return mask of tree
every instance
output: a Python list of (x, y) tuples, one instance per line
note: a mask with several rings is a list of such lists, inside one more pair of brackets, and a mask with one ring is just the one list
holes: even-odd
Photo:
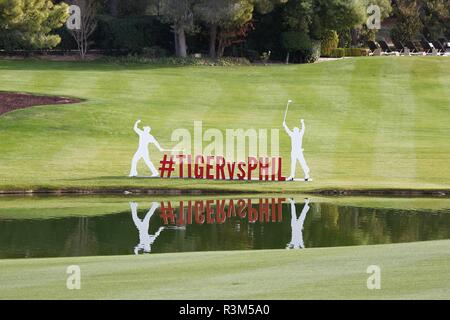
[(236, 43), (242, 42), (253, 27), (252, 21), (254, 10), (256, 9), (261, 12), (266, 13), (270, 12), (277, 4), (286, 0), (201, 0), (196, 2), (194, 9), (196, 18), (207, 25), (209, 30), (209, 55), (213, 58), (222, 56), (226, 47)]
[(245, 40), (247, 34), (253, 27), (251, 21), (253, 14), (254, 7), (252, 2), (247, 0), (231, 0), (231, 4), (229, 7), (229, 12), (226, 18), (221, 25), (220, 31), (218, 35), (217, 56), (222, 57), (226, 48), (233, 44), (239, 43)]
[[(352, 28), (363, 23), (366, 16), (364, 6), (360, 0), (290, 0), (284, 8), (283, 13), (284, 19), (284, 27), (286, 32), (298, 32), (309, 38), (311, 44), (322, 40), (328, 35), (330, 30), (334, 30), (339, 33), (347, 32)], [(305, 55), (315, 52), (315, 48), (310, 47), (310, 50), (303, 50), (302, 56), (302, 60), (310, 60)], [(291, 48), (284, 47), (289, 51)], [(303, 41), (304, 44), (308, 42)]]
[(164, 22), (171, 24), (174, 35), (175, 51), (176, 56), (181, 57), (186, 57), (187, 55), (186, 32), (194, 30), (193, 0), (164, 0), (159, 2), (159, 12)]
[(392, 14), (392, 9), (391, 0), (362, 0), (363, 6), (366, 10), (364, 13), (364, 22), (360, 25), (358, 25), (350, 31), (351, 35), (351, 39), (352, 45), (356, 45), (354, 46), (365, 44), (370, 40), (374, 41), (379, 30), (375, 29), (369, 29), (366, 24), (369, 18), (371, 18), (375, 12), (368, 12), (367, 9), (371, 6), (375, 5), (379, 7), (380, 11), (380, 23), (387, 18)]
[(311, 40), (308, 35), (303, 32), (291, 31), (287, 31), (282, 34), (282, 43), (287, 52), (285, 63), (288, 64), (289, 60), (290, 52), (305, 50), (311, 49), (312, 45)]
[(421, 34), (424, 26), (421, 20), (419, 10), (421, 5), (415, 0), (402, 0), (400, 1), (396, 1), (394, 8), (394, 14), (396, 17), (396, 23), (395, 27), (391, 30), (391, 34), (392, 38), (398, 41), (409, 41), (413, 40)]
[(199, 20), (205, 23), (209, 30), (209, 54), (211, 58), (216, 58), (217, 52), (216, 47), (218, 30), (219, 26), (223, 24), (231, 18), (232, 10), (232, 5), (233, 1), (227, 0), (200, 0), (194, 5), (194, 10), (198, 16)]
[(72, 29), (70, 31), (77, 44), (78, 50), (82, 59), (85, 59), (88, 50), (91, 43), (89, 39), (92, 34), (95, 30), (97, 26), (96, 16), (98, 4), (96, 0), (70, 0), (70, 4), (78, 6), (80, 9), (80, 17), (74, 17), (74, 19), (80, 19), (80, 28)]
[(328, 31), (324, 33), (322, 38), (321, 45), (321, 55), (324, 56), (330, 57), (332, 54), (333, 50), (337, 48), (339, 43), (339, 37), (336, 31), (334, 30), (328, 30)]
[(68, 15), (67, 9), (67, 5), (63, 3), (55, 5), (50, 0), (36, 0), (32, 1), (22, 0), (0, 0), (0, 47), (8, 49), (15, 49), (19, 48), (28, 49), (33, 49), (52, 48), (58, 45), (61, 40), (60, 36), (50, 33), (54, 30), (61, 27), (67, 19)]
[(427, 1), (422, 1), (421, 19), (424, 26), (424, 35), (429, 39), (437, 39), (445, 33), (445, 29), (449, 27), (450, 23), (450, 0), (429, 0)]
[(246, 35), (251, 26), (249, 23), (252, 18), (253, 8), (253, 2), (250, 0), (200, 0), (195, 4), (194, 9), (196, 15), (199, 20), (207, 25), (209, 30), (209, 54), (212, 59), (217, 56), (221, 57), (225, 48), (233, 43), (241, 41)]
[(303, 32), (307, 34), (313, 39), (320, 40), (328, 30), (334, 30), (338, 31), (346, 30), (362, 23), (365, 17), (365, 9), (360, 1), (352, 0), (291, 0), (286, 5), (284, 11), (284, 23), (286, 28), (291, 31)]

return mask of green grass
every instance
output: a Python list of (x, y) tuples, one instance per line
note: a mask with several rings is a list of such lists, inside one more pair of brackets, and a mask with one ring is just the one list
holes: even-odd
[[(42, 106), (11, 112), (0, 117), (0, 190), (15, 190), (76, 188), (89, 189), (114, 188), (160, 188), (295, 192), (302, 192), (321, 189), (367, 189), (371, 188), (408, 189), (450, 189), (450, 120), (450, 59), (443, 57), (371, 57), (336, 61), (311, 65), (227, 67), (163, 67), (143, 65), (117, 65), (98, 62), (51, 62), (28, 60), (22, 61), (0, 60), (0, 90), (74, 96), (88, 100), (78, 105)], [(126, 177), (138, 141), (131, 127), (138, 118), (152, 126), (155, 137), (166, 147), (173, 146), (169, 138), (174, 128), (192, 128), (194, 120), (203, 120), (204, 128), (280, 128), (286, 99), (297, 101), (291, 106), (288, 124), (292, 126), (301, 118), (306, 118), (307, 128), (304, 144), (306, 158), (311, 168), (314, 183), (269, 183), (223, 182), (156, 179), (130, 179)], [(282, 156), (289, 158), (290, 145), (288, 137), (280, 130), (280, 149)], [(161, 154), (151, 148), (153, 160), (156, 164)], [(140, 172), (146, 172), (141, 163)], [(286, 162), (285, 175), (289, 168)]]
[[(386, 245), (297, 250), (245, 251), (168, 254), (140, 256), (128, 256), (5, 260), (0, 260), (0, 299), (450, 299), (450, 250), (450, 240)], [(66, 267), (76, 264), (81, 267), (81, 290), (70, 290), (66, 288)], [(367, 290), (366, 282), (369, 276), (366, 272), (368, 265), (378, 265), (381, 269), (381, 290)]]
[[(205, 195), (201, 196), (142, 196), (61, 196), (34, 196), (26, 197), (8, 196), (0, 197), (0, 219), (50, 219), (68, 217), (84, 216), (89, 217), (130, 211), (129, 201), (139, 202), (140, 207), (147, 208), (151, 206), (151, 202), (171, 201), (176, 209), (180, 201), (189, 201), (214, 199), (229, 199), (286, 198), (293, 198), (297, 203), (302, 204), (306, 195), (292, 194), (273, 194), (264, 194), (244, 194), (224, 196)], [(450, 211), (450, 199), (422, 198), (397, 198), (375, 197), (330, 197), (308, 196), (313, 204), (327, 203), (337, 206), (346, 206), (359, 208), (392, 209), (416, 211)]]

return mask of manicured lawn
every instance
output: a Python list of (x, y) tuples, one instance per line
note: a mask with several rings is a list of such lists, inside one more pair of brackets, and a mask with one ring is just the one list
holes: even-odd
[[(43, 188), (161, 188), (299, 192), (322, 189), (390, 188), (417, 189), (450, 189), (450, 116), (450, 59), (443, 57), (371, 57), (336, 61), (311, 65), (228, 67), (161, 67), (141, 65), (110, 65), (98, 62), (85, 63), (0, 60), (0, 90), (29, 92), (79, 97), (88, 101), (77, 105), (44, 106), (11, 112), (0, 117), (0, 190), (25, 190)], [(131, 158), (137, 146), (137, 138), (132, 129), (135, 119), (152, 126), (154, 135), (164, 147), (174, 146), (170, 139), (173, 128), (192, 128), (194, 120), (203, 120), (203, 128), (280, 128), (286, 99), (293, 99), (296, 103), (291, 106), (288, 123), (290, 127), (301, 118), (306, 118), (307, 129), (304, 141), (305, 155), (312, 171), (313, 183), (273, 183), (223, 182), (157, 179), (127, 179)], [(280, 151), (288, 159), (290, 148), (288, 137), (280, 130)], [(152, 147), (153, 162), (157, 163), (161, 155)], [(148, 175), (141, 163), (140, 171)], [(288, 175), (287, 162), (283, 172)]]
[[(246, 251), (167, 254), (139, 256), (0, 260), (0, 299), (31, 299), (218, 299), (450, 299), (450, 250), (450, 240), (438, 241), (386, 245), (297, 250)], [(68, 290), (66, 286), (66, 270), (69, 265), (79, 265), (81, 269), (81, 290)], [(381, 269), (381, 290), (368, 290), (366, 284), (368, 276), (366, 272), (368, 265), (378, 265)]]
[[(275, 194), (244, 194), (224, 196), (207, 195), (199, 196), (188, 196), (184, 195), (175, 197), (171, 196), (136, 196), (132, 195), (126, 196), (60, 196), (56, 197), (50, 196), (17, 197), (9, 196), (0, 197), (0, 219), (51, 219), (69, 217), (78, 217), (82, 216), (89, 217), (130, 211), (129, 202), (138, 202), (141, 208), (149, 208), (152, 202), (171, 201), (176, 209), (181, 201), (189, 201), (214, 199), (255, 199), (253, 203), (258, 203), (258, 198), (293, 198), (298, 205), (304, 202), (305, 195), (295, 194)], [(330, 197), (308, 196), (311, 202), (316, 204), (325, 203), (333, 205), (360, 208), (391, 209), (418, 211), (450, 211), (450, 199), (424, 198), (395, 198), (361, 197)]]

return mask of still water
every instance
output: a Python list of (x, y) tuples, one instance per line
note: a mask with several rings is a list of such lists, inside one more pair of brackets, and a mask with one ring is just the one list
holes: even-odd
[(231, 198), (178, 200), (140, 198), (133, 201), (127, 197), (112, 200), (77, 200), (57, 199), (24, 200), (4, 201), (0, 198), (0, 258), (64, 257), (70, 256), (151, 254), (155, 253), (226, 250), (288, 249), (292, 250), (319, 247), (348, 246), (434, 240), (450, 238), (450, 207), (425, 209), (401, 208), (397, 205), (371, 207), (348, 203), (342, 204), (311, 199), (278, 197), (261, 198)]

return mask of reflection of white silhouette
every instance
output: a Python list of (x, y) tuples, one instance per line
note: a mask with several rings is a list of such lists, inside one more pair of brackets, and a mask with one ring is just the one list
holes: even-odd
[(129, 176), (134, 177), (138, 175), (137, 168), (137, 164), (140, 159), (143, 159), (145, 163), (148, 167), (152, 173), (152, 177), (156, 177), (159, 176), (158, 172), (154, 166), (150, 159), (148, 145), (151, 143), (155, 145), (159, 151), (163, 152), (164, 150), (150, 133), (151, 129), (150, 127), (144, 127), (143, 130), (139, 129), (138, 125), (142, 120), (138, 120), (134, 126), (134, 131), (138, 134), (139, 138), (139, 145), (138, 149), (134, 155), (132, 161), (131, 168)]
[(132, 213), (132, 217), (135, 224), (139, 232), (139, 237), (140, 241), (138, 245), (134, 249), (134, 253), (137, 255), (141, 249), (145, 253), (150, 253), (152, 245), (156, 239), (165, 228), (164, 227), (160, 227), (157, 232), (153, 235), (149, 235), (149, 223), (151, 218), (158, 207), (158, 203), (153, 202), (151, 207), (144, 219), (140, 219), (137, 214), (137, 210), (138, 204), (134, 202), (130, 202), (130, 205)]
[(291, 138), (291, 171), (290, 175), (287, 180), (292, 180), (295, 178), (295, 174), (297, 161), (299, 161), (305, 176), (305, 181), (308, 181), (310, 177), (309, 175), (310, 171), (303, 154), (304, 149), (302, 147), (302, 142), (305, 131), (305, 126), (304, 119), (301, 119), (302, 126), (301, 131), (298, 127), (294, 127), (292, 131), (291, 131), (286, 124), (286, 121), (283, 122), (283, 126), (286, 132)]
[(292, 234), (290, 244), (289, 242), (286, 249), (301, 249), (305, 248), (303, 240), (303, 227), (304, 221), (308, 212), (310, 208), (309, 204), (310, 200), (305, 198), (305, 204), (299, 218), (297, 219), (296, 209), (295, 205), (295, 201), (293, 199), (289, 199), (291, 207), (291, 224)]

